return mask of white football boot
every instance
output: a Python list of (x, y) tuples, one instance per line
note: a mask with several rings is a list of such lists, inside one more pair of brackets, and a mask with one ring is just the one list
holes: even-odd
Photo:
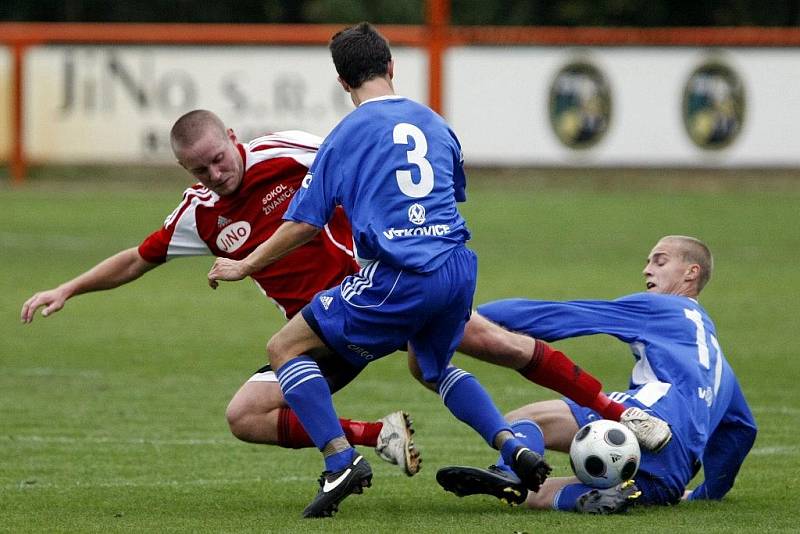
[(422, 461), (412, 439), (414, 431), (412, 422), (408, 414), (402, 411), (395, 411), (378, 420), (384, 424), (378, 437), (375, 450), (380, 458), (392, 464), (399, 465), (408, 476), (413, 476), (420, 470)]
[(635, 407), (630, 407), (623, 412), (619, 422), (631, 430), (642, 448), (654, 452), (659, 452), (668, 444), (672, 437), (672, 433), (668, 425), (665, 421), (647, 413), (642, 409)]

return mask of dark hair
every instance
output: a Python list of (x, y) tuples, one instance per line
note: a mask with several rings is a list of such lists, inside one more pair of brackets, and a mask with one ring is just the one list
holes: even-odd
[(336, 33), (332, 38), (329, 47), (336, 70), (340, 78), (352, 88), (357, 88), (370, 79), (386, 75), (388, 69), (388, 65), (392, 58), (388, 42), (374, 27), (367, 22), (362, 22), (356, 25), (346, 28)]

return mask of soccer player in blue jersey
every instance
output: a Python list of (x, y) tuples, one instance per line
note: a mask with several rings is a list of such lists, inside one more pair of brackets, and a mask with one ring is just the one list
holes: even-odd
[(351, 447), (344, 435), (332, 403), (330, 391), (314, 356), (330, 348), (359, 368), (404, 346), (416, 358), (425, 381), (435, 385), (444, 403), (455, 416), (472, 427), (497, 450), (525, 489), (538, 490), (550, 467), (516, 437), (483, 388), (472, 375), (449, 364), (470, 316), (477, 271), (476, 255), (464, 246), (470, 235), (455, 203), (465, 200), (465, 179), (460, 142), (441, 117), (425, 106), (394, 94), (392, 56), (386, 40), (366, 22), (334, 34), (329, 47), (340, 81), (356, 107), (327, 137), (300, 189), (294, 197), (280, 228), (242, 262), (218, 258), (208, 275), (212, 288), (221, 280), (237, 280), (268, 265), (317, 234), (341, 205), (349, 219), (362, 269), (337, 286), (321, 293), (267, 342), (267, 352), (285, 398), (324, 457), (325, 466), (318, 493), (302, 514), (306, 517), (332, 516), (342, 499), (371, 485), (372, 471), (366, 460)]
[[(517, 505), (525, 502), (530, 508), (597, 513), (623, 512), (629, 504), (672, 505), (682, 500), (721, 499), (732, 487), (737, 474), (756, 437), (757, 427), (737, 380), (720, 347), (714, 323), (696, 299), (712, 274), (713, 260), (707, 245), (690, 236), (667, 236), (660, 239), (648, 256), (644, 272), (647, 291), (608, 301), (553, 302), (515, 299), (497, 301), (478, 307), (479, 313), (507, 328), (549, 341), (594, 334), (609, 334), (630, 345), (635, 361), (628, 391), (609, 394), (616, 401), (651, 412), (671, 425), (673, 440), (658, 454), (645, 451), (634, 482), (603, 490), (584, 485), (575, 478), (549, 478), (537, 493), (528, 493), (502, 461), (486, 470), (469, 467), (446, 467), (437, 472), (437, 480), (446, 489), (459, 495), (490, 494)], [(566, 399), (532, 403), (513, 411), (506, 416), (530, 448), (543, 454), (544, 448), (567, 452), (578, 428), (600, 416), (595, 412)], [(702, 465), (705, 481), (691, 491), (684, 491)]]

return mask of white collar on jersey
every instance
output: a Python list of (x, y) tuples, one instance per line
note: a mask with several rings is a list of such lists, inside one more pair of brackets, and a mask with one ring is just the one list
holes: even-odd
[(399, 95), (383, 95), (385, 96), (380, 96), (369, 99), (362, 102), (359, 106), (363, 105), (370, 102), (381, 101), (383, 100), (402, 99), (406, 97)]

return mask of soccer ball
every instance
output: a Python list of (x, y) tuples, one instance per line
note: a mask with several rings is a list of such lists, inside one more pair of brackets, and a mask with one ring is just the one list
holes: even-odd
[(584, 484), (597, 488), (609, 488), (634, 477), (639, 467), (641, 456), (640, 447), (633, 433), (625, 426), (617, 422), (603, 419), (588, 423), (579, 430), (574, 437), (570, 449), (570, 464), (575, 474)]

